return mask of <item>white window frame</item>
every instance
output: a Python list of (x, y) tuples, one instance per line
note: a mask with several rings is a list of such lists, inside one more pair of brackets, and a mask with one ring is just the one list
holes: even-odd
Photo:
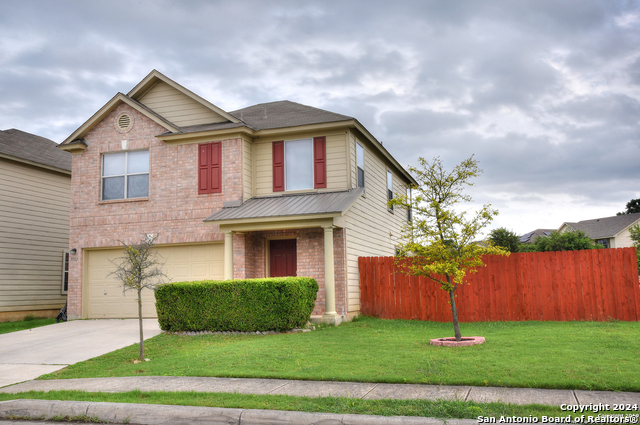
[(410, 223), (412, 222), (412, 209), (411, 205), (412, 193), (411, 188), (410, 186), (406, 188), (406, 196), (407, 204), (409, 205), (407, 209), (407, 222)]
[[(304, 138), (300, 139), (288, 140), (284, 141), (284, 173), (285, 191), (294, 191), (309, 190), (313, 190), (315, 186), (314, 165), (314, 138)], [(311, 183), (310, 187), (296, 188), (289, 188), (288, 171), (288, 166), (290, 161), (287, 160), (287, 145), (290, 143), (294, 143), (296, 142), (311, 142), (311, 147), (309, 161), (309, 170), (311, 170)], [(298, 160), (302, 161), (305, 159), (301, 158)]]
[[(387, 169), (387, 202), (393, 199), (393, 174), (391, 170)], [(390, 212), (394, 210), (393, 205), (389, 207)]]
[[(113, 201), (131, 199), (143, 199), (148, 198), (150, 182), (150, 164), (147, 167), (147, 172), (139, 173), (127, 173), (129, 153), (146, 151), (148, 154), (148, 159), (150, 163), (150, 153), (149, 149), (142, 149), (140, 150), (132, 151), (108, 152), (102, 154), (101, 163), (101, 181), (100, 183), (101, 201)], [(137, 198), (128, 197), (128, 176), (138, 176), (140, 175), (145, 175), (149, 176), (147, 186), (147, 197), (135, 197)], [(124, 198), (104, 199), (104, 182), (105, 178), (112, 178), (115, 177), (124, 177)], [(120, 154), (125, 153), (124, 174), (104, 176), (104, 161), (106, 156), (113, 154)]]
[[(70, 255), (69, 250), (63, 250), (62, 257), (62, 269), (61, 290), (61, 294), (68, 294), (69, 271), (70, 259)], [(65, 291), (65, 279), (66, 278), (67, 288)]]
[[(364, 188), (366, 183), (365, 172), (365, 151), (364, 146), (357, 142), (356, 143), (356, 186)], [(359, 147), (362, 151), (362, 167), (360, 167), (359, 160)], [(359, 170), (362, 169), (362, 185), (360, 185), (360, 175)]]

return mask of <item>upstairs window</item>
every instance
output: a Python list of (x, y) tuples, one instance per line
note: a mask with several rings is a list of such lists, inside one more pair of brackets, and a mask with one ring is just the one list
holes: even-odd
[(149, 189), (149, 150), (123, 152), (103, 154), (102, 173), (102, 200), (115, 200), (120, 199), (143, 198), (148, 197)]
[(222, 193), (221, 160), (222, 162), (222, 149), (221, 142), (212, 142), (199, 145), (198, 170), (198, 194), (218, 193)]
[[(387, 193), (388, 201), (391, 201), (393, 198), (393, 175), (391, 171), (387, 169)], [(393, 206), (391, 206), (389, 210), (393, 210)]]
[(316, 138), (274, 142), (272, 146), (273, 170), (273, 192), (288, 190), (286, 191), (302, 190), (327, 187), (326, 174), (326, 137), (316, 137)]
[(407, 203), (409, 206), (407, 209), (407, 221), (411, 224), (412, 218), (411, 197), (411, 189), (409, 186), (406, 190), (406, 198)]
[(365, 183), (364, 176), (365, 178), (364, 171), (364, 166), (365, 162), (364, 157), (364, 150), (363, 146), (358, 143), (356, 144), (357, 168), (357, 187), (364, 187)]

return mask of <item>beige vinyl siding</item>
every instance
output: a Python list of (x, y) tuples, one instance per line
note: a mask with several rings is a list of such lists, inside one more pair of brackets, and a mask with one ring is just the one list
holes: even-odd
[[(611, 247), (616, 248), (633, 247), (633, 241), (630, 234), (629, 227), (619, 234), (614, 238), (610, 239)], [(630, 226), (631, 227), (637, 223), (637, 222)]]
[(179, 126), (185, 126), (227, 121), (228, 120), (200, 103), (164, 82), (159, 82), (140, 99), (140, 102), (171, 122)]
[(243, 202), (252, 197), (253, 195), (253, 175), (252, 171), (253, 157), (253, 153), (252, 151), (253, 147), (251, 142), (247, 140), (243, 139), (243, 165), (242, 169), (243, 175)]
[[(387, 170), (391, 168), (370, 148), (364, 142), (360, 141), (365, 149), (365, 192), (345, 214), (345, 220), (347, 231), (346, 247), (347, 263), (347, 276), (348, 306), (349, 312), (360, 311), (359, 273), (358, 268), (358, 256), (391, 256), (395, 254), (402, 227), (406, 222), (406, 210), (396, 207), (392, 213), (387, 207)], [(393, 187), (394, 193), (401, 194), (405, 193), (407, 185), (394, 171)], [(354, 136), (353, 140), (354, 150), (356, 140)], [(355, 155), (351, 156), (355, 165)]]
[(355, 135), (353, 133), (349, 132), (348, 138), (349, 142), (350, 164), (351, 164), (350, 168), (351, 174), (351, 188), (356, 188), (358, 183), (357, 182), (357, 159), (356, 155), (357, 155), (356, 143), (357, 143)]
[[(348, 178), (347, 145), (345, 141), (346, 133), (342, 131), (316, 134), (303, 133), (293, 134), (283, 138), (282, 136), (254, 142), (255, 162), (255, 196), (261, 196), (274, 194), (272, 175), (273, 170), (272, 161), (272, 141), (291, 140), (326, 136), (327, 176), (327, 188), (318, 191), (335, 191), (348, 189)], [(285, 192), (275, 192), (280, 194)]]
[(62, 308), (67, 297), (61, 294), (63, 253), (69, 246), (69, 222), (70, 176), (0, 158), (0, 312), (19, 311)]

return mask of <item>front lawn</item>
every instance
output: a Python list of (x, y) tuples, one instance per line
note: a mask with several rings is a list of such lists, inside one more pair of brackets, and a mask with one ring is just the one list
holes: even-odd
[(640, 391), (640, 361), (640, 322), (502, 322), (461, 324), (463, 336), (484, 336), (488, 342), (482, 345), (454, 348), (429, 346), (429, 339), (452, 335), (452, 324), (446, 323), (361, 318), (353, 322), (305, 333), (264, 336), (246, 335), (228, 336), (210, 335), (196, 336), (160, 335), (145, 342), (146, 356), (152, 361), (134, 364), (138, 349), (135, 345), (69, 367), (63, 370), (43, 377), (47, 379), (147, 375), (240, 377), (404, 383), (600, 390)]
[(0, 334), (3, 334), (23, 330), (30, 329), (55, 323), (55, 319), (37, 319), (32, 316), (30, 317), (28, 316), (25, 320), (12, 322), (4, 322), (0, 323)]

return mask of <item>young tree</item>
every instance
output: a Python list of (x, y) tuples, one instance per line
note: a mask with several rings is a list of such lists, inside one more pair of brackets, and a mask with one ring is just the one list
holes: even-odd
[(158, 235), (144, 235), (139, 242), (130, 245), (120, 241), (123, 247), (123, 256), (111, 261), (117, 268), (107, 276), (114, 276), (122, 283), (123, 293), (129, 290), (135, 290), (137, 295), (140, 341), (140, 361), (144, 361), (144, 346), (142, 312), (142, 289), (147, 288), (153, 290), (160, 284), (164, 283), (169, 280), (162, 270), (163, 263), (158, 260), (159, 255), (155, 247), (154, 243)]
[[(406, 273), (426, 276), (440, 285), (449, 294), (456, 342), (461, 340), (455, 297), (455, 292), (459, 285), (464, 284), (465, 276), (484, 266), (482, 256), (488, 254), (509, 255), (508, 251), (495, 246), (490, 242), (484, 243), (476, 242), (481, 230), (491, 222), (498, 212), (485, 204), (476, 214), (468, 218), (466, 212), (460, 209), (460, 203), (472, 201), (471, 197), (463, 193), (465, 187), (474, 185), (470, 180), (482, 173), (472, 155), (450, 171), (445, 170), (439, 157), (430, 162), (423, 158), (419, 158), (420, 167), (408, 167), (420, 186), (412, 188), (414, 194), (409, 201), (405, 195), (401, 195), (388, 202), (392, 205), (396, 205), (406, 208), (412, 208), (414, 218), (404, 227), (399, 249), (401, 255), (413, 255), (404, 268)], [(436, 275), (442, 275), (445, 279), (440, 279)]]
[(569, 231), (561, 233), (554, 231), (547, 236), (539, 236), (532, 245), (533, 247), (532, 251), (536, 252), (555, 251), (563, 251), (582, 250), (603, 248), (603, 246), (595, 243), (588, 237), (584, 231)]
[(495, 229), (493, 229), (490, 233), (489, 239), (495, 246), (503, 248), (507, 251), (512, 252), (518, 252), (520, 241), (518, 236), (514, 232), (507, 229), (503, 227)]

